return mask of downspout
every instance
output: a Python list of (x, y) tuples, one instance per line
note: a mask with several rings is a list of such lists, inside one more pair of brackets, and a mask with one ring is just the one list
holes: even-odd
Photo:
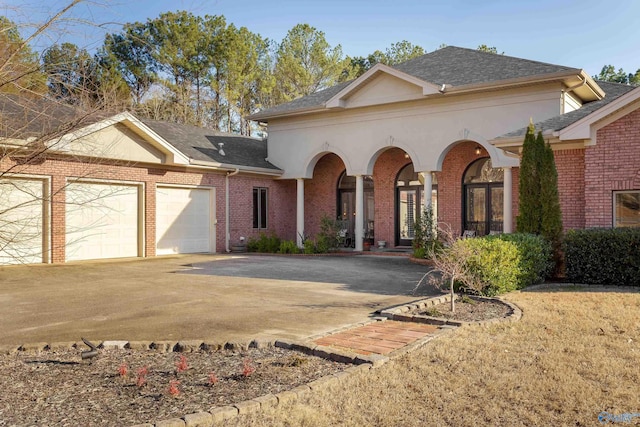
[(239, 173), (239, 169), (237, 168), (232, 172), (227, 172), (225, 178), (225, 250), (227, 253), (231, 252), (230, 249), (230, 208), (229, 185), (229, 178)]

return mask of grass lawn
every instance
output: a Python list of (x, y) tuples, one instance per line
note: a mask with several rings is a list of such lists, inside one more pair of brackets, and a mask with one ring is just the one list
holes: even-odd
[[(513, 293), (506, 298), (522, 307), (524, 315), (519, 323), (493, 325), (487, 328), (475, 327), (466, 328), (431, 342), (421, 349), (369, 372), (350, 377), (344, 382), (322, 391), (312, 393), (309, 398), (259, 414), (242, 416), (227, 424), (231, 426), (464, 426), (490, 425), (509, 426), (528, 425), (599, 426), (598, 416), (603, 410), (611, 414), (640, 413), (640, 292), (629, 290), (563, 288)], [(640, 425), (640, 416), (632, 419), (631, 425)]]

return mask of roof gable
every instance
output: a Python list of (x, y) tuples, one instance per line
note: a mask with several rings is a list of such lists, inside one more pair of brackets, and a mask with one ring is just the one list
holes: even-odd
[(353, 81), (325, 103), (327, 108), (348, 108), (382, 104), (417, 99), (427, 96), (440, 93), (437, 86), (383, 64), (377, 64), (361, 76)]

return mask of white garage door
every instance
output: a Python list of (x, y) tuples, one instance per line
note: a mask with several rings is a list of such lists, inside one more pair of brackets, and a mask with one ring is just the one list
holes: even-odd
[(44, 180), (15, 179), (0, 179), (0, 264), (39, 263), (44, 261), (43, 257), (44, 201), (43, 203), (44, 185)]
[(156, 255), (187, 253), (215, 252), (212, 221), (213, 203), (213, 191), (209, 189), (192, 188), (158, 187), (156, 195)]
[(139, 256), (139, 186), (133, 185), (124, 185), (89, 183), (70, 183), (66, 189), (66, 261)]

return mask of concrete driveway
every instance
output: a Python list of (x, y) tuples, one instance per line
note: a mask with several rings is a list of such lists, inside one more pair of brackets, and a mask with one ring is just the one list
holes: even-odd
[[(15, 345), (37, 342), (77, 341), (82, 336), (96, 341), (109, 340), (173, 340), (206, 339), (216, 342), (245, 341), (255, 338), (299, 338), (330, 331), (339, 327), (365, 320), (378, 309), (418, 299), (410, 293), (426, 271), (426, 267), (411, 264), (405, 257), (367, 256), (327, 257), (285, 257), (246, 255), (192, 255), (118, 261), (87, 262), (58, 265), (12, 266), (0, 267), (0, 344)], [(437, 289), (427, 288), (420, 295), (438, 293)]]

